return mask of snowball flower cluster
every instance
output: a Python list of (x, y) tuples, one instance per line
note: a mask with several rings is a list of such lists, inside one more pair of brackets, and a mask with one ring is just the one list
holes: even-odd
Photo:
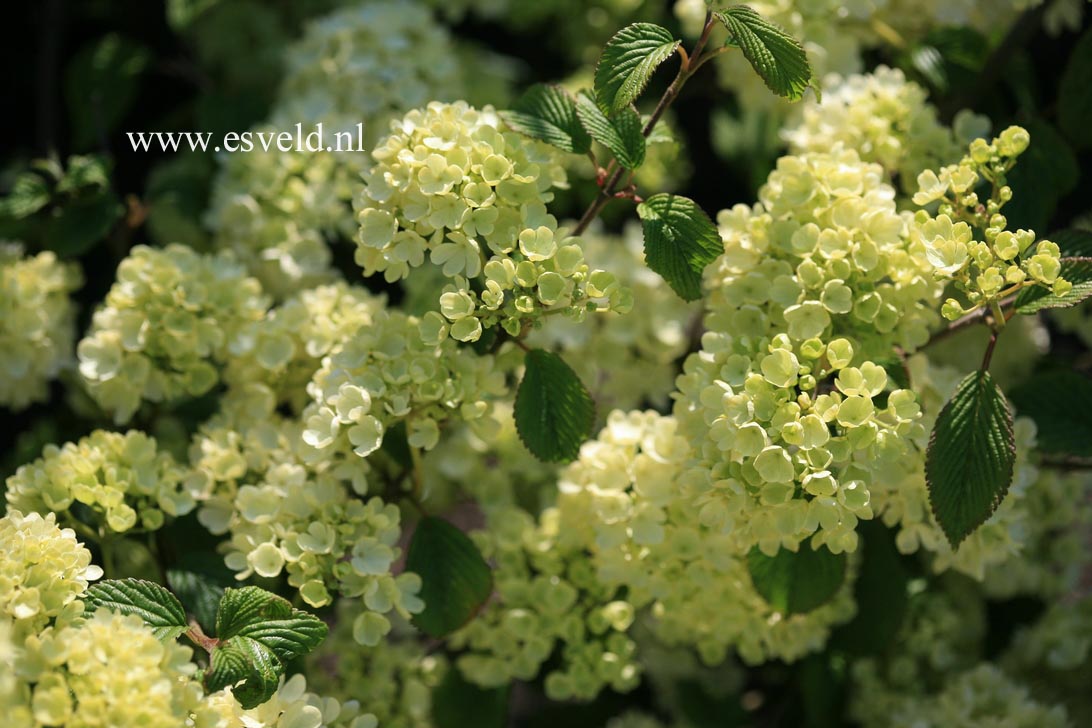
[(378, 728), (379, 724), (374, 714), (362, 712), (360, 705), (355, 701), (339, 702), (336, 698), (322, 696), (308, 691), (305, 676), (296, 674), (286, 680), (282, 677), (280, 686), (270, 699), (253, 709), (243, 710), (228, 688), (207, 697), (194, 714), (194, 725), (198, 728)]
[(410, 447), (429, 450), (439, 441), (441, 423), (453, 418), (488, 426), (489, 398), (505, 393), (504, 372), (494, 367), (493, 356), (481, 356), (449, 339), (426, 344), (420, 320), (391, 309), (375, 312), (372, 325), (358, 331), (341, 349), (326, 357), (307, 389), (313, 400), (303, 414), (306, 425), (303, 437), (307, 444), (322, 451), (346, 439), (356, 454), (364, 458), (380, 448), (387, 427), (404, 419)]
[(33, 256), (25, 256), (21, 246), (0, 241), (0, 406), (20, 409), (47, 398), (49, 381), (71, 362), (75, 336), (75, 313), (69, 295), (81, 285), (82, 279), (78, 266), (60, 262), (53, 252), (43, 252)]
[(191, 650), (172, 641), (161, 642), (137, 615), (124, 616), (101, 609), (81, 623), (43, 631), (26, 639), (24, 653), (15, 666), (17, 677), (27, 686), (30, 706), (36, 726), (79, 726), (109, 728), (176, 728), (186, 724), (201, 697), (200, 687), (192, 678), (197, 666), (190, 661)]
[(104, 305), (95, 312), (91, 329), (78, 345), (79, 369), (91, 396), (121, 424), (130, 420), (144, 399), (153, 402), (169, 402), (206, 393), (219, 382), (218, 364), (225, 359), (230, 341), (244, 324), (262, 319), (268, 306), (260, 287), (230, 255), (204, 256), (185, 246), (171, 244), (162, 250), (137, 245), (118, 267), (117, 278), (106, 297)]
[(10, 620), (15, 639), (41, 630), (52, 619), (62, 616), (70, 617), (83, 610), (78, 600), (90, 582), (102, 577), (102, 569), (91, 563), (91, 553), (77, 540), (74, 530), (58, 528), (54, 514), (23, 513), (10, 508), (0, 522), (0, 620)]
[(186, 514), (194, 508), (195, 500), (183, 485), (184, 472), (168, 453), (158, 451), (156, 440), (141, 432), (118, 433), (97, 430), (77, 442), (47, 446), (38, 460), (22, 466), (8, 479), (6, 496), (9, 507), (25, 511), (67, 513), (77, 502), (88, 509), (102, 527), (116, 533), (138, 529), (151, 532), (163, 526), (167, 518)]
[[(915, 234), (925, 247), (928, 258), (938, 275), (953, 281), (956, 289), (964, 294), (970, 305), (966, 306), (954, 298), (947, 299), (942, 308), (943, 316), (952, 320), (984, 306), (990, 306), (1027, 286), (1041, 285), (1059, 297), (1069, 292), (1073, 284), (1061, 277), (1060, 251), (1058, 245), (1048, 240), (1037, 241), (1033, 230), (1010, 231), (1001, 209), (1012, 198), (1012, 189), (1005, 184), (1006, 175), (1030, 144), (1030, 136), (1024, 128), (1012, 126), (990, 142), (978, 138), (971, 143), (968, 154), (957, 164), (946, 166), (939, 171), (925, 170), (918, 177), (918, 191), (913, 197), (914, 204), (925, 205), (940, 201), (935, 217), (922, 209), (916, 217)], [(991, 197), (983, 203), (975, 190), (982, 181), (992, 184)]]
[(278, 403), (288, 403), (295, 412), (301, 412), (309, 400), (305, 387), (319, 368), (324, 357), (339, 348), (362, 328), (372, 324), (374, 313), (385, 305), (385, 299), (362, 288), (339, 282), (301, 291), (270, 311), (265, 317), (244, 327), (231, 343), (224, 378), (230, 388), (244, 388), (254, 383), (262, 383), (275, 393)]
[(374, 645), (391, 629), (387, 614), (393, 610), (406, 617), (424, 608), (417, 594), (422, 582), (414, 573), (391, 574), (392, 566), (402, 553), (398, 543), (401, 533), (399, 508), (376, 497), (365, 500), (368, 468), (349, 452), (330, 449), (319, 455), (302, 441), (302, 423), (274, 415), (271, 393), (256, 384), (245, 398), (229, 401), (227, 411), (203, 426), (191, 445), (192, 485), (202, 499), (198, 520), (215, 535), (229, 534), (225, 547), (225, 562), (242, 580), (254, 574), (269, 579), (287, 572), (288, 582), (311, 607), (322, 607), (332, 602), (334, 593), (361, 599), (366, 609), (356, 618), (353, 635), (361, 644)]
[(869, 488), (876, 465), (907, 457), (912, 437), (922, 434), (919, 405), (913, 392), (899, 388), (887, 367), (898, 373), (896, 347), (909, 352), (926, 342), (937, 317), (933, 310), (940, 292), (921, 245), (911, 240), (909, 214), (899, 214), (880, 166), (861, 162), (857, 153), (837, 145), (830, 152), (783, 157), (759, 194), (761, 202), (752, 209), (740, 205), (717, 216), (725, 253), (707, 269), (708, 312), (701, 350), (686, 360), (675, 407), (681, 433), (697, 445), (697, 458), (683, 478), (701, 502), (701, 523), (725, 532), (739, 555), (758, 545), (771, 556), (781, 547), (796, 550), (807, 538), (836, 552), (856, 550), (858, 521), (874, 517)]

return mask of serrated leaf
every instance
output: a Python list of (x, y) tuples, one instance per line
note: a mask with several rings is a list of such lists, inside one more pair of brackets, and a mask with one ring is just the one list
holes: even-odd
[(1072, 371), (1054, 371), (1035, 375), (1010, 393), (1013, 403), (1019, 413), (1035, 421), (1037, 429), (1037, 447), (1045, 452), (1082, 457), (1092, 457), (1092, 379)]
[(798, 614), (811, 611), (830, 600), (838, 591), (845, 579), (846, 558), (844, 553), (834, 554), (824, 546), (814, 549), (805, 544), (795, 553), (782, 548), (772, 557), (766, 555), (756, 546), (747, 554), (747, 566), (755, 589), (773, 608), (784, 615)]
[(244, 709), (253, 709), (270, 699), (279, 687), (280, 678), (284, 673), (284, 667), (272, 651), (255, 640), (243, 637), (237, 637), (220, 644), (213, 650), (210, 660), (210, 668), (205, 672), (204, 681), (207, 692), (212, 692), (228, 687), (233, 687), (232, 694)]
[(644, 248), (646, 264), (662, 276), (679, 296), (688, 301), (700, 299), (703, 269), (723, 252), (723, 244), (715, 225), (694, 201), (681, 196), (662, 193), (652, 196), (637, 206), (644, 230)]
[(40, 175), (33, 172), (24, 172), (16, 178), (9, 194), (0, 201), (0, 216), (9, 217), (16, 220), (25, 218), (39, 211), (49, 203), (51, 198), (50, 184)]
[(610, 115), (614, 115), (627, 107), (640, 96), (657, 67), (673, 54), (680, 44), (667, 29), (655, 24), (642, 22), (629, 25), (619, 31), (609, 40), (600, 57), (595, 72), (594, 88), (599, 106)]
[(1059, 126), (1073, 145), (1080, 150), (1092, 147), (1092, 126), (1088, 123), (1092, 115), (1092, 96), (1088, 91), (1092, 83), (1092, 29), (1085, 32), (1074, 48), (1061, 78), (1058, 93), (1058, 112)]
[(225, 640), (237, 637), (246, 637), (261, 643), (282, 661), (287, 661), (305, 654), (319, 645), (326, 636), (328, 629), (326, 624), (310, 613), (296, 609), (285, 599), (257, 587), (250, 586), (237, 589), (226, 589), (219, 606), (216, 621), (217, 638)]
[(1063, 257), (1092, 257), (1092, 231), (1075, 228), (1070, 228), (1056, 231), (1047, 237), (1057, 244)]
[(972, 532), (989, 518), (1006, 494), (1012, 480), (1015, 455), (1012, 414), (1005, 397), (988, 372), (976, 371), (964, 378), (953, 396), (942, 408), (932, 432), (926, 456), (926, 477), (931, 507), (938, 523), (954, 550)]
[(576, 101), (576, 112), (579, 119), (591, 137), (608, 148), (623, 167), (627, 169), (635, 169), (645, 162), (646, 143), (640, 116), (631, 109), (624, 109), (609, 119), (593, 100), (582, 94)]
[(1082, 257), (1078, 258), (1061, 258), (1060, 277), (1073, 284), (1072, 289), (1064, 295), (1058, 296), (1053, 294), (1050, 289), (1042, 285), (1029, 286), (1021, 290), (1015, 300), (1015, 310), (1021, 314), (1033, 314), (1043, 309), (1072, 307), (1092, 296), (1092, 257)]
[(807, 55), (801, 43), (778, 26), (770, 22), (748, 6), (735, 6), (713, 13), (727, 29), (746, 58), (771, 91), (790, 100), (799, 100), (812, 81), (812, 74)]
[(425, 603), (425, 609), (413, 617), (412, 622), (430, 636), (440, 638), (458, 629), (474, 617), (491, 594), (493, 586), (492, 572), (475, 545), (465, 533), (444, 519), (426, 516), (418, 523), (408, 550), (406, 569), (419, 575), (422, 581), (422, 587), (419, 595)]
[(510, 111), (501, 112), (501, 117), (511, 128), (520, 133), (545, 142), (564, 151), (583, 155), (590, 149), (591, 139), (577, 117), (574, 99), (562, 87), (552, 84), (536, 84), (523, 94)]
[(215, 620), (219, 603), (228, 585), (237, 583), (232, 572), (223, 563), (222, 557), (210, 551), (188, 551), (183, 554), (177, 564), (168, 568), (166, 574), (168, 584), (179, 599), (188, 613), (192, 615), (207, 633), (214, 634)]
[(161, 640), (173, 639), (187, 630), (185, 611), (180, 602), (164, 587), (153, 582), (137, 579), (101, 581), (90, 586), (82, 598), (88, 611), (103, 607), (124, 615), (134, 614), (140, 617), (153, 631), (156, 637)]
[(583, 443), (590, 435), (594, 423), (595, 407), (591, 397), (576, 373), (556, 354), (536, 348), (526, 354), (524, 375), (517, 392), (514, 407), (514, 417), (520, 439), (538, 459), (548, 462), (567, 462), (576, 458)]

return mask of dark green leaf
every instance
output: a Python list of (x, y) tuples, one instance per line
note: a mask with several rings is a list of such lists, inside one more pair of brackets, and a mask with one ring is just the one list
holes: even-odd
[(467, 535), (446, 520), (435, 517), (425, 517), (418, 523), (408, 550), (406, 569), (419, 575), (422, 580), (422, 588), (419, 595), (425, 603), (425, 609), (413, 617), (414, 624), (427, 634), (439, 638), (453, 632), (473, 618), (491, 594), (493, 583), (491, 570), (474, 544)]
[(1092, 257), (1092, 231), (1075, 228), (1056, 231), (1047, 237), (1057, 244), (1063, 257)]
[(1092, 94), (1088, 93), (1092, 85), (1092, 30), (1087, 30), (1079, 40), (1069, 58), (1068, 63), (1062, 75), (1058, 92), (1058, 118), (1060, 127), (1074, 147), (1082, 150), (1092, 146), (1092, 126), (1089, 122), (1092, 117)]
[(95, 192), (108, 189), (110, 185), (109, 164), (104, 158), (93, 155), (79, 155), (68, 158), (65, 173), (58, 185), (58, 191), (73, 194), (81, 192)]
[(574, 460), (579, 454), (580, 447), (590, 435), (594, 423), (595, 407), (591, 397), (575, 372), (556, 354), (537, 348), (527, 353), (523, 379), (517, 391), (514, 408), (514, 416), (520, 439), (535, 456), (546, 462), (562, 462)]
[(61, 208), (51, 220), (46, 231), (45, 243), (47, 247), (64, 257), (75, 257), (83, 254), (105, 239), (124, 212), (124, 208), (113, 193), (107, 190), (86, 198), (74, 200)]
[(755, 589), (773, 608), (784, 615), (803, 613), (813, 610), (833, 598), (845, 580), (846, 554), (833, 554), (824, 546), (814, 549), (804, 543), (796, 553), (781, 548), (774, 557), (766, 556), (756, 545), (747, 555), (747, 566)]
[(288, 661), (307, 653), (319, 645), (328, 633), (327, 625), (310, 613), (296, 609), (285, 599), (257, 587), (250, 586), (237, 589), (226, 589), (220, 603), (216, 621), (217, 637), (222, 640), (238, 637), (245, 637), (261, 643), (282, 661)]
[(88, 147), (105, 138), (128, 112), (136, 99), (140, 77), (151, 59), (147, 48), (122, 37), (114, 32), (102, 37), (76, 54), (69, 63), (66, 80), (66, 95), (69, 112), (68, 117), (73, 126), (74, 144), (77, 148)]
[(596, 68), (594, 86), (598, 104), (607, 114), (614, 115), (634, 102), (642, 93), (656, 68), (674, 53), (680, 44), (667, 29), (653, 23), (634, 23), (618, 31), (608, 42), (601, 55)]
[(661, 192), (638, 205), (638, 213), (642, 221), (645, 241), (644, 250), (647, 265), (665, 279), (676, 293), (685, 300), (692, 301), (701, 298), (702, 271), (723, 252), (723, 244), (715, 225), (694, 201), (684, 197)]
[(506, 685), (498, 688), (484, 689), (465, 680), (458, 669), (447, 670), (443, 682), (432, 691), (432, 715), (434, 728), (465, 728), (470, 725), (476, 728), (504, 728), (507, 724), (510, 687)]
[(800, 42), (747, 6), (734, 6), (714, 14), (723, 23), (746, 58), (771, 91), (790, 100), (799, 100), (812, 81), (812, 74), (806, 53)]
[(1074, 306), (1092, 296), (1092, 257), (1083, 257), (1079, 258), (1062, 258), (1060, 277), (1073, 284), (1072, 290), (1061, 296), (1054, 295), (1049, 288), (1042, 285), (1029, 286), (1021, 290), (1015, 301), (1016, 312), (1023, 314), (1032, 314), (1044, 309), (1053, 308), (1066, 308)]
[(895, 638), (903, 622), (909, 602), (908, 588), (910, 572), (896, 546), (893, 532), (877, 520), (861, 521), (858, 528), (862, 543), (861, 548), (862, 556), (853, 590), (858, 612), (851, 621), (839, 627), (832, 637), (830, 645), (857, 655), (874, 655), (884, 652)]
[(1060, 370), (1035, 375), (1012, 392), (1012, 400), (1018, 412), (1033, 419), (1038, 429), (1037, 447), (1046, 452), (1092, 458), (1092, 380), (1073, 371)]
[(584, 155), (590, 149), (591, 139), (577, 118), (574, 100), (562, 87), (552, 84), (535, 84), (514, 105), (512, 110), (501, 113), (502, 118), (515, 131), (545, 142), (565, 151)]
[(1066, 141), (1050, 124), (1038, 119), (1032, 119), (1023, 124), (1032, 138), (1029, 148), (1019, 157), (1016, 165), (1007, 176), (1007, 183), (1012, 188), (1013, 198), (1003, 209), (1009, 229), (1024, 228), (1039, 231), (1048, 230), (1059, 201), (1075, 187), (1079, 178), (1079, 170), (1076, 157)]
[(576, 112), (580, 121), (594, 140), (604, 145), (613, 153), (620, 164), (627, 169), (635, 169), (644, 162), (646, 147), (640, 116), (631, 109), (624, 109), (611, 118), (607, 117), (589, 97), (582, 95), (576, 100)]
[(173, 639), (187, 630), (185, 611), (180, 602), (164, 587), (149, 581), (134, 579), (100, 581), (90, 586), (82, 598), (88, 611), (104, 607), (120, 614), (134, 614), (140, 617), (153, 631), (159, 640)]
[(31, 172), (25, 172), (16, 178), (9, 195), (0, 200), (0, 216), (8, 217), (14, 219), (23, 219), (39, 211), (48, 204), (51, 198), (50, 184), (41, 175)]
[(225, 566), (220, 555), (209, 551), (185, 552), (181, 557), (179, 563), (167, 569), (166, 575), (170, 587), (180, 600), (188, 613), (192, 615), (208, 634), (215, 634), (215, 620), (219, 603), (227, 586), (236, 583), (233, 572)]
[(976, 371), (967, 376), (941, 411), (932, 432), (926, 457), (926, 477), (932, 509), (938, 523), (954, 549), (993, 513), (1006, 494), (1012, 479), (1015, 456), (1012, 413), (1004, 396), (988, 372)]
[(280, 678), (285, 669), (273, 652), (257, 641), (243, 637), (237, 637), (220, 644), (214, 648), (210, 660), (210, 667), (204, 678), (206, 690), (212, 692), (227, 687), (233, 687), (233, 695), (244, 709), (253, 709), (270, 699), (279, 687)]

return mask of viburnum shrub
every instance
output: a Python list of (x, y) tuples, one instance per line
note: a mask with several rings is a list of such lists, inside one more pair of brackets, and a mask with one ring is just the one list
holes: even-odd
[[(1016, 77), (1031, 72), (1031, 55), (1011, 70), (1018, 112), (1007, 115), (997, 76), (1029, 36), (1080, 26), (1081, 2), (757, 2), (753, 5), (679, 0), (673, 12), (618, 0), (418, 3), (325, 0), (279, 5), (167, 2), (169, 26), (192, 46), (195, 83), (216, 85), (192, 112), (205, 122), (238, 112), (255, 135), (322, 123), (331, 135), (363, 121), (370, 148), (180, 156), (155, 168), (142, 201), (113, 191), (110, 160), (94, 155), (42, 160), (15, 171), (1, 207), (0, 291), (0, 402), (22, 428), (3, 457), (5, 507), (0, 537), (0, 714), (22, 726), (319, 728), (837, 726), (1062, 728), (1092, 722), (1092, 598), (1088, 598), (1092, 407), (1086, 298), (1092, 296), (1092, 234), (1087, 197), (1067, 217), (1091, 144), (1092, 32), (1077, 42), (1050, 106)], [(77, 148), (124, 118), (151, 56), (146, 46), (114, 33), (77, 60), (67, 87)], [(477, 36), (555, 26), (525, 61), (556, 56), (558, 79), (514, 91), (519, 70)], [(707, 152), (743, 164), (756, 192), (738, 197), (739, 181), (686, 178)], [(232, 93), (253, 93), (260, 111), (218, 107)], [(118, 261), (106, 278), (96, 250)]]

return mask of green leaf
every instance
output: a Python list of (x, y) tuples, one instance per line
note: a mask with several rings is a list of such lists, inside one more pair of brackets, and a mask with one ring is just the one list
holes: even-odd
[(747, 555), (747, 566), (755, 589), (773, 608), (785, 615), (804, 613), (815, 609), (831, 599), (845, 581), (846, 554), (833, 554), (824, 546), (814, 549), (805, 544), (796, 553), (782, 548), (772, 557), (766, 555), (756, 545)]
[(861, 548), (862, 556), (853, 589), (857, 612), (851, 621), (840, 626), (831, 637), (830, 646), (861, 656), (880, 654), (893, 642), (904, 620), (909, 604), (908, 588), (911, 575), (905, 563), (905, 557), (897, 549), (893, 532), (878, 520), (860, 521), (858, 528), (862, 543)]
[(63, 257), (75, 257), (87, 252), (100, 242), (105, 239), (124, 212), (124, 208), (112, 192), (107, 190), (86, 198), (75, 200), (63, 206), (50, 221), (45, 234), (45, 245)]
[(591, 139), (577, 118), (574, 100), (562, 87), (552, 84), (535, 84), (514, 105), (511, 111), (501, 112), (501, 117), (511, 128), (520, 133), (545, 142), (564, 151), (583, 155), (590, 150)]
[(426, 516), (418, 523), (408, 550), (406, 569), (419, 575), (423, 581), (419, 596), (425, 601), (425, 609), (413, 617), (413, 623), (430, 636), (440, 638), (458, 629), (475, 616), (492, 592), (493, 584), (492, 572), (475, 545), (465, 533), (444, 519)]
[(1063, 257), (1092, 257), (1092, 231), (1075, 228), (1058, 230), (1047, 237), (1057, 244)]
[(1060, 370), (1035, 375), (1015, 389), (1011, 394), (1012, 401), (1018, 412), (1034, 420), (1038, 430), (1037, 447), (1045, 452), (1084, 457), (1092, 457), (1092, 380), (1074, 371)]
[(151, 57), (148, 49), (115, 33), (110, 33), (79, 51), (69, 63), (66, 76), (66, 96), (69, 113), (67, 118), (72, 122), (75, 148), (90, 147), (109, 134), (130, 110), (136, 99), (139, 81)]
[(161, 640), (173, 639), (187, 630), (185, 611), (175, 596), (164, 587), (153, 582), (135, 579), (101, 581), (90, 586), (82, 597), (87, 612), (103, 607), (124, 615), (134, 614), (140, 617), (153, 631), (156, 637)]
[(583, 443), (590, 436), (595, 416), (594, 402), (576, 373), (556, 354), (536, 348), (526, 354), (524, 375), (517, 392), (514, 407), (514, 415), (519, 437), (528, 449), (539, 459), (548, 462), (567, 462), (576, 458)]
[(208, 633), (214, 633), (215, 621), (219, 603), (227, 586), (237, 583), (233, 572), (224, 565), (222, 557), (212, 551), (186, 551), (181, 556), (178, 563), (168, 568), (166, 572), (168, 584), (186, 609)]
[(600, 57), (595, 72), (594, 88), (599, 106), (610, 115), (614, 115), (630, 105), (640, 96), (657, 67), (673, 54), (680, 44), (667, 29), (655, 24), (642, 22), (629, 25), (619, 31), (609, 40)]
[(1006, 494), (1012, 479), (1015, 456), (1012, 413), (1003, 394), (987, 371), (975, 371), (964, 378), (953, 396), (941, 410), (931, 435), (926, 457), (926, 478), (932, 510), (938, 523), (954, 549), (992, 514)]
[(645, 160), (646, 145), (640, 116), (633, 109), (625, 109), (609, 119), (589, 97), (582, 95), (576, 100), (576, 112), (579, 119), (592, 138), (604, 145), (612, 152), (619, 163), (626, 169), (637, 169)]
[(511, 687), (507, 684), (497, 688), (485, 689), (465, 680), (458, 669), (447, 670), (442, 682), (432, 691), (432, 722), (435, 728), (465, 728), (470, 725), (476, 728), (503, 728), (507, 725), (509, 698)]
[(49, 203), (52, 195), (49, 183), (39, 174), (32, 172), (25, 172), (16, 177), (9, 194), (0, 201), (0, 216), (7, 217), (18, 220), (28, 217), (39, 211)]
[(288, 661), (307, 653), (319, 645), (326, 636), (328, 629), (326, 624), (310, 613), (296, 609), (285, 599), (257, 587), (250, 586), (237, 589), (226, 589), (219, 606), (216, 621), (217, 638), (224, 640), (236, 637), (245, 637), (261, 643), (282, 661)]
[(231, 686), (234, 696), (244, 709), (253, 709), (270, 699), (279, 687), (280, 676), (284, 673), (284, 667), (271, 650), (255, 640), (239, 637), (222, 643), (215, 647), (210, 658), (210, 666), (204, 677), (205, 689), (210, 693)]
[(1059, 126), (1076, 149), (1085, 149), (1092, 146), (1092, 126), (1088, 123), (1092, 116), (1092, 97), (1089, 93), (1089, 89), (1092, 85), (1092, 30), (1087, 30), (1077, 43), (1061, 76), (1058, 94), (1058, 112)]
[(746, 58), (771, 91), (790, 100), (799, 100), (812, 81), (812, 73), (806, 53), (801, 43), (776, 25), (770, 22), (748, 6), (734, 6), (714, 14), (723, 23)]
[(1092, 296), (1092, 257), (1082, 257), (1078, 258), (1062, 258), (1060, 277), (1073, 284), (1072, 290), (1061, 296), (1054, 295), (1049, 288), (1042, 285), (1029, 286), (1021, 290), (1017, 296), (1014, 304), (1017, 312), (1023, 314), (1033, 314), (1041, 310), (1051, 308), (1066, 308), (1074, 306)]
[(1075, 188), (1079, 180), (1080, 171), (1077, 159), (1067, 142), (1052, 125), (1040, 119), (1031, 119), (1023, 125), (1030, 134), (1031, 144), (1019, 158), (1016, 165), (1006, 177), (1013, 194), (1012, 199), (1005, 207), (1003, 213), (1007, 220), (1009, 229), (1048, 230), (1059, 201)]
[(661, 192), (639, 204), (637, 209), (643, 225), (645, 242), (644, 249), (647, 266), (662, 276), (679, 296), (688, 301), (700, 299), (703, 269), (723, 252), (723, 244), (715, 225), (694, 201), (684, 197)]

